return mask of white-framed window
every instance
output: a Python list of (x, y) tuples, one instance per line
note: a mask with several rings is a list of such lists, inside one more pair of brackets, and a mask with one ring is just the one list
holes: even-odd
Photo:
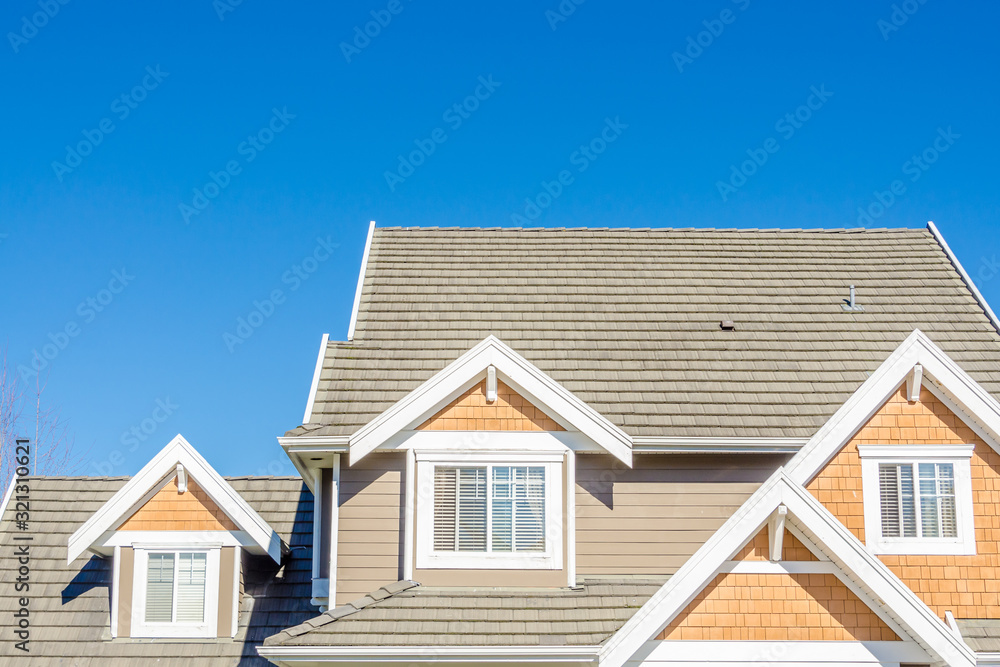
[(452, 452), (436, 454), (418, 452), (416, 508), (417, 524), (417, 568), (561, 569), (564, 537), (562, 526), (562, 455), (541, 453), (493, 454), (476, 454)]
[(131, 637), (215, 637), (217, 632), (218, 614), (218, 600), (221, 547), (185, 547), (135, 546), (131, 633)]
[(944, 555), (971, 555), (976, 554), (971, 476), (971, 459), (975, 445), (863, 445), (858, 447), (862, 462), (862, 468), (866, 543), (876, 554)]

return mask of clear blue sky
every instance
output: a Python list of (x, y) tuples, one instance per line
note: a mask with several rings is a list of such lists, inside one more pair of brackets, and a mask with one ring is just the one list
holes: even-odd
[[(893, 2), (769, 3), (753, 0), (664, 3), (582, 2), (549, 2), (439, 3), (404, 0), (277, 5), (256, 0), (182, 1), (165, 5), (12, 0), (0, 11), (4, 144), (0, 159), (0, 336), (14, 365), (24, 364), (70, 324), (77, 333), (48, 363), (48, 400), (61, 408), (91, 473), (132, 474), (180, 431), (224, 474), (293, 473), (274, 438), (300, 423), (322, 332), (345, 338), (368, 220), (383, 225), (512, 225), (516, 213), (535, 226), (857, 227), (860, 206), (875, 212), (869, 226), (918, 227), (934, 219), (989, 300), (1000, 306), (998, 223), (1000, 219), (1000, 127), (997, 122), (1000, 8), (993, 4), (910, 0), (894, 14)], [(253, 334), (237, 345), (223, 337), (277, 288), (285, 299)], [(158, 400), (176, 405), (145, 442), (122, 441), (122, 434), (155, 415)], [(293, 269), (316, 250), (324, 260), (302, 281)], [(900, 194), (882, 210), (875, 191), (891, 193), (893, 180)], [(542, 181), (560, 195), (547, 201)]]

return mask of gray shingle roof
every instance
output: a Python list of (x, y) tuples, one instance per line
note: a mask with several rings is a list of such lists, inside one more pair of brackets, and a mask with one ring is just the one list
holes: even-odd
[(990, 619), (955, 619), (964, 640), (973, 651), (990, 653), (995, 652), (1000, 652), (1000, 620)]
[[(14, 664), (27, 666), (124, 667), (139, 664), (155, 664), (167, 667), (189, 665), (197, 658), (199, 665), (261, 667), (271, 664), (255, 654), (263, 639), (316, 614), (316, 608), (311, 606), (311, 561), (312, 495), (298, 478), (226, 478), (229, 483), (278, 533), (291, 550), (281, 572), (269, 557), (245, 557), (244, 587), (246, 592), (241, 605), (238, 634), (235, 640), (163, 640), (110, 638), (109, 589), (112, 575), (109, 560), (88, 554), (66, 565), (68, 537), (127, 481), (126, 477), (107, 478), (30, 477), (30, 523), (28, 532), (17, 531), (11, 506), (0, 522), (0, 612), (6, 619), (0, 626), (0, 664), (6, 664), (13, 655), (18, 658)], [(17, 569), (13, 536), (30, 534), (30, 578), (31, 641), (29, 655), (15, 649), (9, 619), (19, 596), (13, 587)]]
[[(375, 230), (363, 287), (354, 342), (328, 344), (312, 419), (318, 426), (294, 429), (288, 435), (350, 435), (489, 334), (494, 334), (632, 436), (810, 437), (916, 327), (924, 331), (992, 394), (1000, 393), (1000, 337), (934, 237), (926, 229), (806, 231), (384, 228)], [(863, 312), (849, 312), (840, 307), (854, 283)], [(722, 319), (734, 319), (736, 331), (720, 330)]]
[(356, 602), (329, 611), (268, 639), (264, 645), (381, 646), (447, 646), (492, 645), (525, 646), (552, 645), (595, 646), (608, 639), (662, 586), (664, 580), (629, 578), (602, 579), (586, 578), (577, 589), (445, 588), (422, 587), (412, 582), (400, 582), (383, 588)]

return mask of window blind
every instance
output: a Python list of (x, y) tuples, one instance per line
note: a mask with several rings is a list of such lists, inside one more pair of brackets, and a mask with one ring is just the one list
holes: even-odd
[(436, 467), (434, 477), (434, 551), (545, 552), (545, 466), (484, 466), (465, 468)]
[(178, 565), (177, 600), (176, 622), (196, 622), (201, 623), (204, 619), (205, 595), (207, 564), (207, 553), (180, 553)]
[(956, 538), (958, 532), (955, 500), (954, 465), (950, 463), (879, 464), (880, 508), (883, 537), (926, 538)]
[(164, 554), (149, 554), (147, 570), (145, 619), (146, 623), (172, 623), (174, 580), (174, 554), (170, 553)]

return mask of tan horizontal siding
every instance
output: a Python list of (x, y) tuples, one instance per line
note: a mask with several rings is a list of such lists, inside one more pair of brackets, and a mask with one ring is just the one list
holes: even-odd
[(632, 470), (607, 455), (582, 455), (577, 458), (576, 518), (577, 540), (577, 571), (580, 576), (630, 574), (671, 575), (706, 541), (786, 458), (782, 456), (754, 455), (727, 457), (716, 455), (636, 455)]
[(336, 604), (343, 604), (360, 598), (383, 585), (397, 581), (400, 576), (400, 529), (402, 480), (405, 463), (404, 453), (370, 454), (354, 466), (342, 466), (339, 505), (339, 524)]

